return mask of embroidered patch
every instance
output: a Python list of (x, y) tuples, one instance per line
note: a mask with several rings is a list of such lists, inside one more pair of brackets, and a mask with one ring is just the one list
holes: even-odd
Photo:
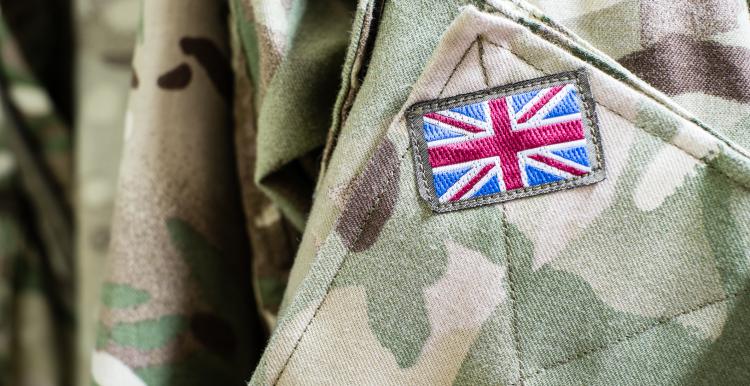
[(421, 194), (435, 211), (441, 212), (494, 203), (595, 183), (604, 179), (604, 164), (593, 100), (584, 69), (535, 79), (469, 94), (416, 104), (407, 111), (413, 145), (416, 168)]

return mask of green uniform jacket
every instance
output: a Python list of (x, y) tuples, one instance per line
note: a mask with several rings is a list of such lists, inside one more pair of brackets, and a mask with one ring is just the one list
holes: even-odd
[[(141, 2), (122, 141), (107, 145), (121, 153), (104, 279), (88, 271), (86, 299), (78, 303), (78, 338), (85, 353), (96, 342), (90, 359), (79, 359), (79, 385), (251, 385), (750, 385), (750, 125), (750, 13), (745, 0), (319, 0), (164, 0)], [(101, 292), (102, 307), (90, 299)]]

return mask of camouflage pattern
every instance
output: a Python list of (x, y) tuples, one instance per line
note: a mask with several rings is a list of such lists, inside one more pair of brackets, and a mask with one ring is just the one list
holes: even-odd
[[(240, 37), (238, 50), (247, 58), (246, 72), (255, 87), (254, 95), (256, 131), (254, 181), (298, 231), (304, 229), (318, 172), (319, 157), (331, 122), (331, 110), (339, 84), (340, 68), (345, 53), (353, 6), (344, 0), (307, 1), (233, 0), (235, 26)], [(294, 114), (289, 113), (290, 106), (295, 106)]]
[(95, 343), (102, 282), (104, 274), (112, 213), (122, 146), (127, 98), (132, 79), (131, 62), (140, 16), (140, 2), (136, 0), (76, 0), (73, 19), (77, 28), (76, 67), (75, 78), (77, 88), (75, 138), (76, 153), (75, 172), (76, 194), (75, 198), (77, 299), (76, 307), (78, 331), (76, 342), (77, 358), (76, 385), (91, 385), (90, 359)]
[(624, 1), (612, 0), (589, 3), (577, 0), (566, 1), (533, 0), (539, 15), (544, 14), (573, 31), (603, 53), (614, 59), (655, 88), (671, 96), (674, 102), (692, 113), (698, 118), (737, 143), (746, 147), (750, 146), (750, 139), (745, 132), (750, 114), (750, 45), (750, 22), (747, 2), (740, 0), (702, 0), (696, 1), (678, 0)]
[[(749, 377), (747, 356), (739, 349), (750, 341), (750, 330), (741, 322), (750, 312), (745, 297), (750, 249), (750, 157), (745, 147), (746, 134), (728, 131), (720, 119), (737, 119), (736, 111), (707, 119), (676, 94), (699, 93), (693, 99), (717, 98), (716, 84), (709, 80), (689, 84), (694, 73), (656, 83), (630, 62), (627, 55), (650, 49), (671, 33), (643, 32), (654, 38), (632, 43), (616, 29), (606, 29), (622, 46), (614, 47), (575, 32), (549, 19), (567, 21), (572, 15), (545, 14), (522, 1), (495, 1), (475, 7), (445, 2), (426, 10), (392, 1), (386, 4), (369, 70), (331, 152), (292, 273), (296, 290), (287, 294), (285, 310), (250, 384), (744, 384)], [(479, 90), (584, 67), (590, 73), (607, 166), (608, 179), (592, 186), (448, 214), (434, 214), (419, 200), (403, 110), (417, 102)], [(573, 12), (574, 17), (595, 9), (628, 5), (647, 14), (656, 2), (610, 2), (602, 8), (585, 1), (567, 1), (564, 7), (553, 1), (545, 5), (558, 12)], [(706, 13), (693, 12), (676, 21), (675, 32), (709, 24), (702, 19), (729, 14), (703, 3)], [(720, 69), (749, 65), (743, 61), (716, 64)], [(633, 43), (633, 50), (609, 57), (607, 50), (623, 49)], [(743, 16), (740, 26), (747, 21), (747, 7), (736, 3)], [(732, 77), (732, 86), (743, 90), (742, 78)], [(428, 48), (432, 53), (422, 62), (416, 58)], [(724, 34), (741, 32), (717, 26)], [(414, 87), (398, 87), (410, 81)]]
[(247, 378), (262, 344), (263, 334), (252, 297), (250, 270), (236, 170), (233, 166), (231, 105), (233, 84), (226, 25), (227, 9), (221, 2), (192, 0), (179, 1), (142, 2), (143, 14), (133, 60), (132, 88), (124, 134), (124, 145), (114, 212), (106, 278), (101, 292), (103, 305), (92, 363), (93, 381), (100, 385), (238, 384)]
[(253, 286), (260, 311), (269, 329), (274, 328), (285, 291), (294, 291), (287, 286), (294, 256), (299, 247), (301, 230), (305, 228), (322, 152), (331, 124), (331, 111), (340, 81), (340, 70), (349, 36), (353, 3), (343, 0), (316, 1), (232, 0), (232, 7), (236, 45), (234, 50), (236, 83), (235, 98), (236, 145), (247, 226), (253, 257)]
[[(337, 61), (342, 60), (346, 41), (346, 6), (338, 5), (330, 16), (336, 23), (322, 24), (318, 18), (330, 9), (322, 5), (307, 8), (273, 2), (232, 3), (236, 24), (222, 24), (223, 6), (207, 1), (144, 4), (142, 23), (135, 54), (133, 82), (108, 263), (109, 274), (102, 291), (104, 304), (97, 347), (92, 360), (93, 381), (105, 386), (117, 378), (152, 385), (190, 382), (201, 385), (211, 380), (231, 384), (247, 379), (276, 317), (305, 214), (317, 169), (316, 151), (320, 152), (329, 120), (324, 108), (313, 107), (333, 103), (333, 87), (324, 87), (325, 82), (337, 81)], [(307, 116), (281, 115), (277, 112), (288, 105), (287, 85), (317, 83), (330, 94), (326, 97), (301, 88), (296, 104), (310, 105)], [(300, 120), (317, 124), (319, 135), (297, 141), (298, 149), (287, 147), (293, 131), (301, 127)], [(254, 55), (229, 55), (229, 40), (237, 53), (253, 50)], [(285, 24), (269, 28), (266, 20), (283, 20)], [(308, 44), (329, 34), (332, 38), (313, 45)], [(269, 145), (289, 154), (269, 153)], [(315, 70), (302, 73), (295, 70), (301, 66)], [(297, 50), (287, 49), (289, 43), (296, 43)], [(232, 159), (232, 139), (237, 160)], [(249, 240), (252, 262), (246, 251)], [(205, 14), (215, 15), (208, 24)]]
[[(746, 384), (750, 376), (750, 303), (746, 298), (750, 269), (750, 93), (750, 14), (743, 0), (446, 0), (427, 2), (368, 0), (161, 0), (75, 0), (77, 95), (67, 95), (49, 78), (49, 54), (19, 49), (6, 28), (0, 29), (3, 103), (9, 106), (0, 126), (0, 385), (231, 385), (386, 384), (391, 385)], [(414, 104), (582, 68), (589, 74), (608, 177), (595, 185), (438, 215), (420, 199), (404, 111)], [(21, 35), (20, 43), (57, 41), (50, 33), (48, 40)]]
[[(73, 375), (70, 368), (74, 333), (74, 296), (69, 214), (72, 180), (70, 132), (48, 90), (38, 79), (24, 56), (18, 41), (5, 22), (0, 22), (0, 54), (2, 65), (0, 72), (3, 94), (3, 110), (0, 116), (0, 385), (69, 385)], [(35, 68), (42, 67), (37, 61)]]

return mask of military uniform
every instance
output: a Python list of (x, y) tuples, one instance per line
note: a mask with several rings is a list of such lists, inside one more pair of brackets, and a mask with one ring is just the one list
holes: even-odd
[[(513, 0), (408, 2), (381, 0), (304, 2), (252, 0), (142, 2), (134, 55), (102, 300), (90, 377), (98, 385), (271, 384), (515, 385), (620, 384), (747, 384), (750, 378), (747, 286), (750, 260), (750, 162), (750, 21), (747, 3), (739, 0), (664, 1), (630, 0)], [(86, 385), (88, 364), (80, 365), (79, 378)], [(91, 312), (94, 306), (83, 301), (77, 312)], [(89, 294), (98, 291), (96, 280), (88, 279)]]

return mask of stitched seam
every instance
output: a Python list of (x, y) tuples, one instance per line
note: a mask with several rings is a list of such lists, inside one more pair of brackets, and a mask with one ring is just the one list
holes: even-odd
[(519, 378), (514, 384), (518, 384), (523, 385), (525, 377), (524, 372), (524, 366), (523, 353), (520, 338), (520, 332), (518, 326), (518, 311), (516, 301), (515, 285), (514, 284), (510, 254), (511, 250), (509, 234), (509, 229), (505, 205), (501, 205), (502, 214), (501, 216), (503, 232), (503, 237), (505, 245), (506, 273), (509, 290), (509, 300), (512, 313), (511, 318), (511, 326), (514, 348), (518, 360)]
[[(515, 352), (518, 362), (519, 380), (516, 382), (522, 386), (524, 382), (524, 365), (521, 342), (520, 341), (520, 333), (518, 327), (518, 310), (516, 302), (515, 284), (514, 284), (511, 261), (511, 250), (509, 234), (509, 230), (505, 205), (500, 205), (501, 212), (501, 223), (503, 230), (503, 239), (505, 247), (506, 274), (509, 292), (509, 299), (512, 313), (511, 320), (511, 326)], [(486, 87), (490, 87), (488, 74), (485, 65), (485, 58), (483, 44), (483, 36), (478, 37), (478, 45), (480, 64), (482, 68), (484, 82)]]
[[(528, 21), (524, 18), (518, 17), (513, 17), (489, 2), (485, 2), (484, 12), (494, 16), (501, 16), (524, 27), (532, 33), (545, 41), (557, 46), (573, 51), (578, 50), (585, 50), (586, 46), (579, 39), (572, 36), (572, 31), (549, 19), (543, 19), (532, 13), (531, 17), (537, 21)], [(698, 126), (726, 146), (745, 158), (750, 158), (750, 153), (745, 149), (732, 142), (697, 118), (689, 114), (686, 115), (674, 109), (680, 106), (674, 102), (666, 102), (661, 98), (655, 97), (652, 92), (645, 89), (621, 70), (600, 58), (588, 59), (570, 52), (571, 55), (596, 67), (595, 62), (601, 62), (606, 68), (598, 68), (608, 75), (628, 84), (633, 89), (645, 95), (655, 102), (676, 115)], [(516, 0), (509, 0), (516, 6), (528, 12), (528, 8)], [(539, 29), (545, 29), (546, 34), (559, 35), (552, 38), (535, 30), (534, 26)]]
[[(632, 124), (639, 129), (639, 131), (647, 134), (656, 139), (681, 151), (681, 152), (697, 161), (701, 164), (718, 172), (726, 177), (743, 190), (750, 190), (750, 188), (744, 185), (731, 175), (713, 165), (707, 158), (712, 157), (715, 153), (711, 152), (704, 157), (700, 158), (692, 154), (682, 147), (659, 136), (637, 125), (637, 123), (626, 117), (621, 113), (615, 109), (598, 101), (594, 101), (595, 104), (604, 108)], [(549, 73), (533, 64), (523, 57), (504, 47), (487, 39), (484, 39), (489, 43), (506, 51), (520, 60), (544, 74), (548, 74)], [(712, 132), (706, 132), (722, 144), (726, 144), (718, 138), (715, 137)], [(680, 118), (685, 119), (681, 115)]]
[(478, 51), (480, 59), (480, 64), (485, 85), (486, 88), (490, 87), (489, 82), (489, 78), (487, 70), (485, 63), (485, 58), (484, 43), (483, 45), (484, 38), (480, 35), (477, 40), (478, 44)]
[[(313, 314), (295, 343), (289, 355), (286, 359), (276, 379), (273, 384), (276, 385), (281, 378), (291, 359), (298, 347), (302, 339), (311, 325), (329, 294), (333, 286), (334, 282), (345, 262), (351, 253), (347, 252), (342, 258), (335, 271), (332, 278), (328, 284), (325, 293), (321, 299)], [(375, 200), (368, 210), (367, 216), (358, 230), (357, 242), (360, 240), (374, 210), (386, 189), (385, 183), (382, 188), (378, 193)], [(394, 168), (390, 173), (386, 179), (390, 179), (394, 177), (396, 171), (400, 170), (406, 156), (412, 146), (408, 146), (399, 156), (399, 168)], [(452, 79), (458, 67), (463, 61), (465, 57), (471, 48), (471, 44), (462, 57), (458, 62), (445, 82), (441, 89), (441, 94), (444, 90)], [(388, 131), (387, 129), (384, 138)]]
[(724, 302), (735, 298), (747, 292), (747, 290), (740, 290), (709, 301), (687, 309), (671, 315), (659, 317), (656, 321), (646, 324), (640, 328), (630, 333), (592, 348), (577, 353), (563, 359), (558, 360), (542, 367), (529, 374), (530, 378), (544, 372), (559, 367), (577, 360), (607, 349), (616, 345), (636, 338), (648, 332), (653, 329), (670, 322), (678, 317), (690, 314), (701, 310), (709, 306)]
[[(351, 254), (347, 252), (337, 267), (331, 280), (328, 285), (325, 293), (315, 311), (295, 343), (290, 354), (285, 361), (274, 384), (277, 384), (305, 334), (314, 320), (330, 292), (333, 284), (340, 271), (344, 263)], [(368, 210), (367, 216), (358, 230), (357, 242), (360, 240), (374, 210), (386, 189), (385, 184), (377, 195), (375, 200)], [(464, 53), (451, 72), (441, 89), (439, 96), (443, 93), (452, 79), (457, 69), (464, 60), (473, 46), (473, 42)], [(411, 146), (407, 146), (404, 152), (399, 155), (399, 167), (403, 162), (405, 157), (409, 152)], [(391, 179), (401, 167), (392, 170), (386, 179)], [(388, 134), (387, 129), (384, 137)]]
[[(527, 376), (532, 377), (546, 371), (566, 364), (603, 350), (618, 344), (635, 338), (643, 334), (680, 316), (695, 312), (711, 305), (719, 303), (741, 295), (747, 291), (738, 291), (687, 309), (675, 314), (661, 317), (654, 322), (646, 325), (639, 329), (618, 338), (595, 347), (582, 351), (560, 360), (554, 362), (532, 372)], [(676, 144), (667, 141), (655, 134), (642, 128), (638, 127), (636, 123), (626, 117), (618, 111), (598, 101), (594, 101), (595, 104), (604, 108), (640, 129), (638, 130), (646, 134), (678, 149), (683, 153), (689, 156), (706, 167), (711, 168), (724, 175), (736, 184), (738, 183), (734, 178), (702, 159), (695, 156)], [(489, 40), (484, 39), (489, 43), (506, 51), (542, 73), (546, 74), (548, 73), (527, 60), (506, 48)], [(514, 384), (523, 384), (523, 374), (521, 374), (521, 379)]]
[(475, 39), (468, 47), (459, 60), (456, 65), (452, 70), (449, 76), (439, 92), (438, 97), (442, 96), (445, 90), (455, 74), (458, 68), (464, 61), (474, 45), (479, 41)]
[[(344, 263), (351, 253), (346, 253), (337, 267), (331, 280), (328, 285), (325, 293), (310, 319), (297, 340), (279, 373), (278, 377), (274, 383), (275, 386), (281, 378), (287, 366), (298, 347), (303, 337), (311, 325), (331, 291), (334, 282)], [(377, 194), (375, 199), (369, 209), (365, 218), (357, 231), (357, 237), (354, 244), (358, 243), (363, 235), (365, 230), (371, 219), (372, 214), (382, 198), (386, 190), (386, 184)], [(399, 157), (399, 167), (402, 164), (406, 155), (410, 151), (408, 147)], [(384, 180), (390, 180), (401, 167), (393, 169)]]

